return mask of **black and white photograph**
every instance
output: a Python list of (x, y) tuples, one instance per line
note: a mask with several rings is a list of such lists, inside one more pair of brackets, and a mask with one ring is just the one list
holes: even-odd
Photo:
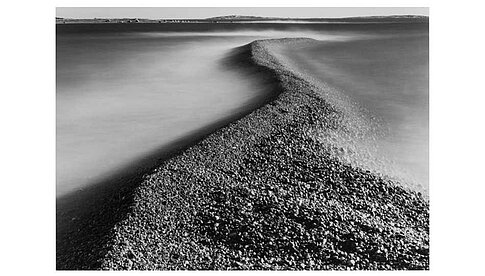
[(429, 270), (428, 139), (428, 8), (116, 8), (56, 8), (56, 193), (57, 211), (56, 269), (168, 270)]
[(483, 133), (483, 36), (480, 31), (480, 6), (475, 4), (425, 1), (336, 1), (269, 4), (209, 1), (202, 6), (192, 1), (158, 3), (154, 1), (89, 1), (61, 0), (46, 4), (30, 2), (5, 7), (2, 47), (5, 74), (2, 82), (2, 147), (1, 254), (0, 259), (5, 275), (123, 272), (130, 275), (141, 273), (320, 273), (417, 273), (475, 275), (481, 268), (483, 245)]

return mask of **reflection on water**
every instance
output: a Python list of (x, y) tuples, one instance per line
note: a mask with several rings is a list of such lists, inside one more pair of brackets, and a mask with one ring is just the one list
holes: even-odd
[[(422, 27), (384, 26), (368, 26), (312, 25), (295, 27), (290, 24), (251, 24), (251, 29), (245, 26), (218, 24), (147, 24), (131, 25), (105, 24), (101, 26), (78, 25), (57, 27), (57, 195), (61, 196), (81, 188), (123, 166), (193, 131), (232, 113), (268, 90), (260, 80), (223, 66), (221, 61), (232, 49), (257, 39), (289, 37), (309, 37), (326, 41), (345, 41), (379, 36), (384, 37), (409, 29), (402, 37), (421, 32)], [(359, 47), (371, 47), (365, 44), (352, 49), (338, 51), (340, 46), (333, 48), (309, 49), (297, 57), (301, 62), (314, 67), (318, 75), (324, 76), (319, 70), (325, 70), (325, 76), (348, 91), (370, 93), (361, 97), (366, 105), (375, 106), (378, 114), (391, 120), (392, 124), (410, 128), (407, 133), (399, 129), (395, 138), (411, 141), (415, 135), (422, 136), (421, 131), (427, 130), (427, 113), (413, 113), (408, 109), (410, 105), (427, 106), (427, 92), (422, 89), (422, 82), (402, 73), (410, 72), (390, 54), (379, 62), (388, 60), (390, 64), (375, 64), (370, 71), (368, 66), (379, 54), (359, 56)], [(409, 67), (419, 61), (411, 46), (402, 50), (412, 56), (409, 60)], [(415, 155), (405, 147), (397, 147), (397, 151), (407, 152), (412, 163), (415, 158), (422, 159), (423, 155)], [(350, 53), (353, 60), (362, 59), (360, 65), (345, 63), (349, 56), (345, 53)], [(413, 127), (419, 117), (423, 124), (417, 128)], [(356, 86), (370, 88), (355, 91)], [(416, 75), (427, 77), (416, 70)], [(403, 141), (390, 142), (393, 146)], [(388, 45), (383, 45), (379, 52), (383, 51)], [(316, 63), (310, 63), (307, 59), (314, 59)], [(395, 70), (390, 76), (385, 72)], [(427, 143), (424, 149), (427, 158)], [(352, 48), (353, 43), (344, 44)], [(384, 106), (384, 102), (395, 106)], [(399, 112), (386, 112), (391, 109)]]

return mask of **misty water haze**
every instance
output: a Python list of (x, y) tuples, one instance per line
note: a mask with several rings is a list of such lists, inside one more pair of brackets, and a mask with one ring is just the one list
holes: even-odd
[[(344, 41), (372, 39), (391, 36), (397, 32), (404, 37), (415, 37), (381, 45), (378, 52), (394, 51), (398, 66), (410, 56), (415, 60), (421, 57), (415, 54), (416, 35), (427, 38), (427, 30), (417, 27), (399, 29), (394, 27), (311, 25), (304, 26), (257, 24), (250, 26), (219, 26), (211, 24), (155, 27), (150, 24), (124, 27), (107, 24), (97, 29), (91, 26), (59, 26), (57, 37), (57, 197), (82, 188), (100, 178), (104, 177), (171, 142), (239, 110), (256, 97), (269, 91), (258, 78), (224, 66), (223, 61), (233, 49), (258, 39), (289, 37), (306, 37), (342, 43), (334, 48), (330, 45), (309, 49), (293, 56), (294, 60), (321, 79), (329, 82), (360, 101), (365, 107), (386, 120), (397, 131), (389, 147), (397, 162), (406, 163), (411, 157), (413, 165), (405, 167), (416, 173), (421, 180), (427, 179), (427, 124), (419, 124), (419, 120), (427, 121), (427, 75), (418, 75), (427, 71), (427, 64), (421, 64), (416, 74), (410, 74), (411, 67), (394, 68), (397, 73), (386, 74), (391, 65), (369, 70), (365, 69), (373, 56), (366, 56), (359, 60), (360, 47), (338, 52), (338, 47), (347, 47)], [(427, 47), (419, 44), (419, 54), (427, 55)], [(410, 152), (426, 150), (426, 155), (410, 156)], [(361, 61), (361, 65), (349, 65), (348, 60)], [(381, 103), (380, 96), (387, 99)], [(410, 145), (417, 142), (416, 148)], [(347, 72), (353, 75), (347, 78)]]
[(419, 34), (408, 34), (404, 33), (387, 36), (377, 36), (354, 40), (350, 43), (338, 41), (326, 41), (282, 53), (293, 61), (293, 65), (317, 79), (336, 88), (342, 93), (348, 96), (360, 106), (381, 120), (380, 129), (386, 133), (377, 143), (379, 158), (387, 160), (387, 165), (384, 173), (400, 177), (405, 181), (414, 183), (426, 191), (428, 184), (428, 136), (429, 122), (428, 75), (428, 37), (426, 32)]

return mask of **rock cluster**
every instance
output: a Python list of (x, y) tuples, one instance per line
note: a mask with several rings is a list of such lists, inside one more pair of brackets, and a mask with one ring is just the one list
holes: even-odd
[(190, 269), (213, 269), (217, 270), (238, 269), (276, 270), (339, 269), (429, 269), (428, 202), (421, 195), (377, 174), (341, 161), (327, 145), (314, 137), (315, 130), (350, 133), (354, 131), (349, 123), (350, 114), (328, 101), (306, 80), (295, 74), (272, 54), (271, 47), (287, 43), (300, 43), (306, 40), (271, 40), (254, 42), (244, 47), (242, 53), (255, 66), (263, 67), (274, 75), (275, 83), (283, 89), (276, 99), (245, 117), (217, 131), (198, 143), (160, 165), (153, 173), (145, 176), (143, 183), (135, 190), (127, 218), (119, 222), (110, 233), (107, 253), (101, 261), (101, 269), (165, 269), (169, 270)]

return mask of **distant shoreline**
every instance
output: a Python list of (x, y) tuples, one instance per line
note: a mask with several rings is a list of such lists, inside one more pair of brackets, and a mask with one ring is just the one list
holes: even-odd
[(232, 16), (208, 18), (206, 19), (154, 19), (132, 18), (92, 18), (80, 19), (56, 17), (56, 24), (178, 24), (183, 23), (218, 24), (253, 24), (257, 23), (262, 24), (365, 24), (388, 23), (429, 23), (429, 16), (413, 15), (401, 15), (399, 16), (379, 16), (357, 17), (329, 18), (276, 18), (254, 17), (236, 17)]

